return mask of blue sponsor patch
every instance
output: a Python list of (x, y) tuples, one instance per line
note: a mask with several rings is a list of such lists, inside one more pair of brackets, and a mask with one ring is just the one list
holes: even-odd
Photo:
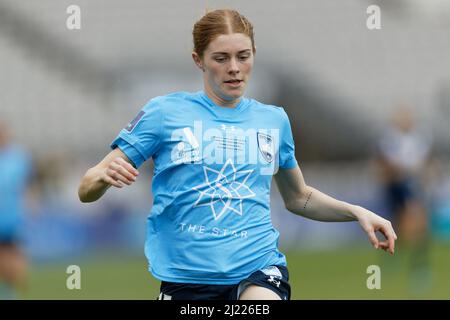
[(140, 111), (137, 115), (125, 128), (127, 131), (131, 132), (136, 125), (138, 123), (145, 113), (144, 111)]

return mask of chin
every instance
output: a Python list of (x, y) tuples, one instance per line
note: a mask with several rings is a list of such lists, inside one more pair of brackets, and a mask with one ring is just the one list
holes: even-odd
[(241, 90), (237, 91), (230, 92), (225, 96), (230, 97), (230, 100), (234, 100), (240, 98), (243, 94), (243, 90)]
[(229, 97), (231, 101), (232, 100), (237, 99), (243, 96), (245, 91), (244, 87), (239, 89), (231, 90), (226, 90), (223, 92), (225, 97)]

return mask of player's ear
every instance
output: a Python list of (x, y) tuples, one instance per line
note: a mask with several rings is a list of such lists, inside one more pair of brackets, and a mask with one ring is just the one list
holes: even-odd
[(196, 65), (197, 65), (204, 73), (205, 69), (203, 65), (203, 62), (201, 58), (199, 56), (194, 50), (192, 53), (192, 57)]

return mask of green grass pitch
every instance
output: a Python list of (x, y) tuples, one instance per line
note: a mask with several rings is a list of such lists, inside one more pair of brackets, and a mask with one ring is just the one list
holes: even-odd
[[(408, 268), (408, 255), (398, 248), (394, 257), (382, 252), (376, 251), (371, 248), (350, 248), (345, 250), (297, 252), (291, 251), (286, 252), (290, 274), (293, 300), (316, 299), (450, 299), (450, 245), (434, 244), (430, 251), (431, 274), (427, 281), (419, 282), (420, 278), (411, 274)], [(30, 267), (29, 288), (23, 299), (143, 299), (154, 300), (158, 296), (159, 282), (146, 271), (146, 261), (143, 256), (116, 254), (101, 254), (56, 264), (32, 263)], [(81, 289), (67, 290), (66, 281), (70, 275), (66, 273), (66, 267), (76, 263), (81, 269)], [(381, 272), (381, 289), (368, 289), (366, 283), (369, 275), (366, 268), (371, 265), (379, 265)]]

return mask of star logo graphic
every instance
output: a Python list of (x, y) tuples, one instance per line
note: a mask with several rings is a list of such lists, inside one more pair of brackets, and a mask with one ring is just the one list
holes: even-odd
[(206, 166), (203, 167), (204, 171), (205, 182), (192, 188), (200, 193), (199, 197), (193, 207), (206, 206), (210, 206), (212, 212), (215, 220), (217, 220), (228, 211), (230, 211), (242, 216), (243, 213), (242, 206), (243, 199), (254, 197), (255, 193), (245, 184), (253, 170), (236, 171), (236, 170), (231, 160), (229, 158), (220, 171), (215, 170)]

